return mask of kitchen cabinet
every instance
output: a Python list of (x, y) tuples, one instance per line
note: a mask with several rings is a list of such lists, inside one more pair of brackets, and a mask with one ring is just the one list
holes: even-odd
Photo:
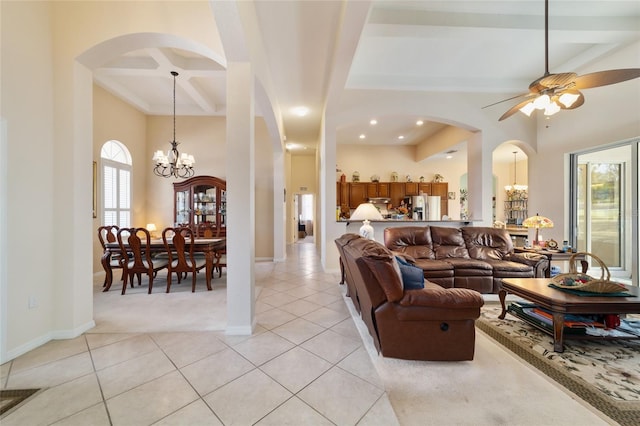
[(448, 183), (444, 182), (336, 182), (336, 205), (341, 207), (343, 210), (347, 208), (353, 209), (357, 208), (359, 204), (368, 202), (369, 198), (390, 198), (392, 207), (398, 207), (405, 197), (423, 194), (441, 196), (441, 215), (448, 215)]
[(415, 196), (419, 195), (418, 184), (417, 182), (405, 182), (405, 196)]
[(344, 182), (336, 182), (336, 206), (340, 206), (342, 208), (347, 208), (348, 210), (349, 204), (349, 200), (348, 183)]
[(370, 182), (372, 183), (365, 183), (367, 196), (369, 198), (373, 198), (378, 197), (378, 183), (374, 182)]
[(369, 198), (389, 197), (389, 183), (372, 182), (370, 183), (366, 183), (367, 187), (367, 194)]
[(391, 203), (394, 208), (399, 206), (403, 200), (405, 196), (405, 182), (391, 182), (389, 184), (390, 192), (389, 196), (391, 200)]
[(367, 183), (361, 182), (352, 182), (348, 184), (349, 190), (348, 189), (349, 196), (349, 207), (353, 209), (357, 208), (361, 204), (367, 202), (369, 197), (367, 194)]
[(195, 229), (201, 223), (208, 223), (213, 226), (216, 236), (226, 236), (226, 181), (213, 176), (196, 176), (184, 181), (174, 183), (174, 225), (187, 225)]
[(421, 193), (429, 195), (431, 195), (432, 187), (430, 182), (422, 182), (418, 184), (418, 188), (419, 194)]
[(377, 197), (382, 197), (389, 198), (390, 194), (389, 183), (386, 183), (378, 182), (377, 185), (378, 192)]

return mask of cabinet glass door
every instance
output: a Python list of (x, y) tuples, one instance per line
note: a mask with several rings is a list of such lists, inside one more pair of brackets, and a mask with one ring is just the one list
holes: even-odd
[(189, 223), (190, 210), (189, 191), (180, 191), (176, 193), (176, 225), (185, 224)]
[(194, 188), (194, 224), (207, 223), (216, 224), (216, 203), (217, 199), (216, 194), (216, 187), (210, 186), (198, 186)]
[(219, 211), (220, 215), (220, 224), (222, 228), (226, 228), (226, 190), (221, 190), (220, 193), (221, 193), (220, 197), (220, 207)]

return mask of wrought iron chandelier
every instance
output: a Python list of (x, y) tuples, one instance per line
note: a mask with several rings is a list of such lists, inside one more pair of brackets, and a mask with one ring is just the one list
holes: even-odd
[(172, 148), (165, 153), (161, 150), (154, 152), (153, 160), (155, 163), (154, 172), (157, 176), (164, 177), (186, 178), (194, 175), (195, 171), (193, 167), (195, 161), (193, 156), (185, 153), (180, 154), (177, 149), (178, 143), (176, 139), (176, 78), (179, 72), (171, 71), (174, 80), (173, 85), (173, 139), (170, 143)]

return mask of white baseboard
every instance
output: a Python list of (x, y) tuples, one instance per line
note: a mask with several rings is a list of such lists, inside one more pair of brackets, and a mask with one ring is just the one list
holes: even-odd
[(52, 337), (54, 340), (71, 339), (79, 336), (85, 332), (92, 328), (96, 325), (94, 320), (92, 320), (82, 325), (70, 330), (60, 330), (52, 332)]
[(252, 335), (256, 325), (255, 315), (252, 322), (251, 326), (227, 326), (225, 330), (225, 334), (228, 335), (249, 336)]
[(95, 327), (95, 322), (92, 320), (84, 324), (73, 329), (67, 330), (54, 330), (33, 339), (26, 343), (6, 352), (6, 359), (0, 359), (0, 364), (7, 362), (43, 345), (52, 340), (58, 340), (71, 339), (79, 336), (91, 328)]

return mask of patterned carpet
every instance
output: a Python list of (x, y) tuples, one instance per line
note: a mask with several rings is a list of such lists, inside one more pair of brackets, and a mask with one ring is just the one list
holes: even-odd
[(562, 354), (554, 352), (551, 336), (539, 331), (510, 314), (503, 320), (498, 319), (501, 309), (499, 304), (488, 304), (483, 308), (480, 319), (476, 323), (477, 327), (492, 338), (614, 420), (623, 425), (640, 425), (640, 340), (610, 340), (606, 341), (580, 340), (565, 340), (565, 350)]

